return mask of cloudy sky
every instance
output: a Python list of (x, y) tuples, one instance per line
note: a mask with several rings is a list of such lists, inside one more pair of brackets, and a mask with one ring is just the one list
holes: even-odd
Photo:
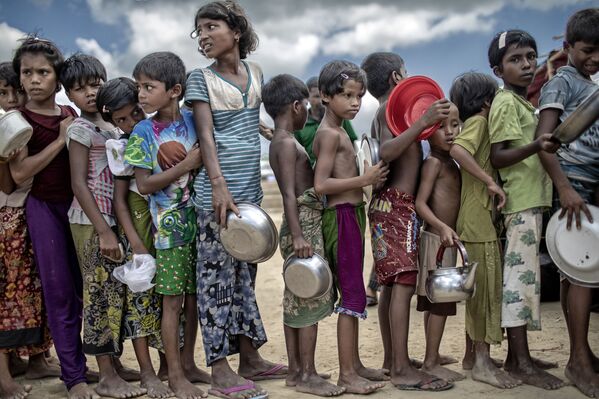
[[(490, 72), (486, 59), (487, 46), (495, 32), (511, 28), (526, 29), (536, 38), (541, 56), (562, 43), (551, 37), (562, 34), (569, 15), (579, 9), (597, 5), (596, 1), (570, 0), (382, 0), (370, 2), (363, 0), (240, 0), (252, 20), (260, 39), (259, 49), (248, 58), (262, 65), (266, 79), (280, 73), (290, 73), (304, 79), (317, 74), (323, 64), (332, 59), (348, 59), (359, 64), (366, 55), (375, 51), (395, 51), (405, 59), (409, 75), (428, 75), (437, 80), (447, 94), (453, 77), (468, 70)], [(10, 60), (18, 39), (28, 32), (38, 32), (40, 36), (54, 40), (67, 55), (77, 51), (93, 54), (105, 64), (110, 78), (130, 75), (134, 65), (141, 57), (153, 51), (170, 50), (181, 56), (188, 69), (207, 65), (208, 61), (197, 52), (197, 42), (189, 38), (195, 12), (203, 2), (184, 0), (0, 0), (0, 60)], [(377, 103), (372, 97), (366, 97), (361, 111), (354, 123), (359, 132), (367, 132)]]

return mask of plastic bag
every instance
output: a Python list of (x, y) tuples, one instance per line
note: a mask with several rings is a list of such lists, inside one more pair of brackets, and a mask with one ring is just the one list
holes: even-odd
[(127, 140), (123, 139), (110, 139), (106, 141), (105, 145), (109, 167), (110, 171), (117, 176), (132, 176), (134, 173), (133, 167), (125, 162), (124, 158), (125, 152), (127, 145)]
[(155, 260), (150, 254), (145, 254), (135, 255), (134, 253), (132, 260), (121, 266), (116, 267), (113, 271), (113, 276), (119, 281), (127, 285), (132, 292), (141, 292), (146, 291), (156, 285), (152, 283), (156, 270), (156, 265)]

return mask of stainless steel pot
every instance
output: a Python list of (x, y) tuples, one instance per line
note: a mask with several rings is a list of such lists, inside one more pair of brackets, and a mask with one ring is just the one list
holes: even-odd
[(12, 151), (20, 148), (26, 145), (32, 135), (33, 130), (31, 126), (18, 110), (12, 110), (0, 116), (0, 157), (6, 158)]
[(275, 224), (266, 212), (260, 207), (254, 204), (247, 202), (240, 202), (236, 204), (239, 210), (241, 217), (237, 217), (232, 211), (227, 212), (227, 228), (220, 231), (221, 242), (226, 251), (236, 259), (250, 263), (260, 263), (269, 259), (276, 251), (278, 247), (278, 233)]
[(576, 110), (571, 114), (557, 127), (553, 133), (553, 137), (562, 143), (570, 143), (576, 139), (594, 123), (599, 119), (599, 89), (598, 89), (578, 106)]
[(471, 298), (475, 290), (475, 274), (477, 266), (476, 262), (469, 264), (468, 255), (465, 248), (461, 242), (457, 240), (456, 244), (461, 256), (463, 263), (463, 267), (444, 267), (442, 264), (444, 252), (446, 248), (442, 245), (438, 250), (436, 258), (436, 270), (429, 271), (425, 287), (427, 297), (433, 303), (457, 302)]
[(290, 291), (298, 297), (306, 299), (314, 299), (322, 297), (331, 290), (333, 279), (332, 273), (326, 260), (316, 253), (308, 258), (300, 258), (294, 255), (289, 256), (284, 263), (283, 268), (283, 275), (286, 287)]

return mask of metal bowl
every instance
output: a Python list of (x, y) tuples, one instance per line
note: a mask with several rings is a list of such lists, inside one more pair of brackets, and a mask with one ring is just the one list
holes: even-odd
[(32, 135), (33, 130), (29, 123), (25, 119), (18, 110), (12, 110), (0, 116), (0, 156), (6, 158), (12, 151), (20, 148), (26, 145)]
[[(356, 160), (358, 168), (358, 173), (361, 177), (365, 172), (364, 161), (370, 167), (377, 164), (380, 160), (379, 153), (379, 145), (377, 140), (368, 136), (369, 135), (364, 134), (359, 145), (353, 144), (357, 147), (356, 156)], [(370, 199), (372, 195), (372, 185), (362, 187), (363, 192), (367, 199)]]
[(575, 111), (566, 118), (555, 130), (553, 134), (553, 137), (563, 143), (569, 143), (573, 141), (583, 133), (594, 123), (599, 119), (599, 90), (594, 90), (596, 91), (592, 94), (577, 107)]
[(237, 217), (232, 211), (227, 212), (227, 229), (221, 229), (220, 235), (222, 245), (229, 254), (238, 260), (250, 263), (260, 263), (266, 261), (274, 254), (278, 247), (278, 233), (275, 224), (266, 212), (260, 207), (254, 204), (247, 202), (240, 202), (236, 204), (239, 210), (241, 217)]
[(289, 256), (284, 263), (283, 268), (283, 273), (285, 284), (288, 290), (298, 297), (306, 299), (316, 299), (322, 297), (331, 290), (333, 282), (333, 276), (327, 261), (319, 255), (315, 253), (314, 255), (308, 258), (300, 258), (294, 255)]

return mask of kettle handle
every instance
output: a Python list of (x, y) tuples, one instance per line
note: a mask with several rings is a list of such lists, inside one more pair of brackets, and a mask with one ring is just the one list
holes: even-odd
[[(460, 240), (455, 240), (455, 244), (461, 256), (463, 265), (468, 266), (469, 264), (468, 255), (466, 250), (463, 244)], [(436, 259), (436, 263), (437, 267), (443, 267), (442, 265), (443, 257), (446, 247), (442, 245), (441, 245), (437, 253)]]

